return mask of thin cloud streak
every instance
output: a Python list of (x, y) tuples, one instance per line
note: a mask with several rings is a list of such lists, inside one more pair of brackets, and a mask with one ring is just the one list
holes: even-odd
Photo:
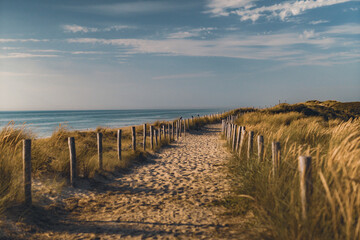
[(275, 18), (279, 18), (283, 21), (287, 18), (292, 16), (296, 16), (304, 13), (305, 11), (317, 8), (339, 4), (353, 1), (351, 0), (313, 0), (293, 1), (289, 1), (281, 3), (268, 6), (256, 7), (257, 0), (209, 0), (207, 6), (208, 10), (204, 13), (209, 13), (215, 16), (221, 16), (238, 15), (241, 21), (245, 21), (250, 20), (254, 22), (258, 20), (261, 17)]
[(199, 73), (194, 73), (182, 74), (168, 75), (160, 76), (156, 76), (151, 79), (155, 80), (163, 80), (180, 79), (198, 78), (210, 77), (214, 76), (214, 74), (210, 72), (201, 72)]

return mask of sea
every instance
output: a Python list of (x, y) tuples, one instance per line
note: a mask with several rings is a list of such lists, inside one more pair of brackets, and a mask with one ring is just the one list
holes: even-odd
[(60, 125), (65, 126), (70, 130), (92, 130), (99, 126), (102, 127), (117, 128), (138, 125), (145, 123), (151, 123), (157, 121), (166, 121), (175, 119), (180, 117), (187, 118), (212, 114), (219, 113), (226, 111), (228, 109), (215, 108), (217, 109), (180, 109), (142, 110), (79, 110), (63, 111), (0, 111), (0, 130), (12, 122), (19, 127), (24, 127), (29, 130), (37, 136), (41, 138), (50, 136)]

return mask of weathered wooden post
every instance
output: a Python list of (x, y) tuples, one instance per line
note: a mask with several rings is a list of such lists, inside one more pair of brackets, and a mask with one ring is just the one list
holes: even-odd
[(172, 138), (175, 142), (175, 123), (173, 120), (172, 125), (172, 130), (171, 128), (172, 132)]
[(262, 135), (258, 135), (258, 159), (259, 163), (263, 161), (264, 149), (264, 139)]
[(158, 146), (158, 133), (157, 129), (154, 129), (155, 141), (155, 145)]
[(103, 134), (100, 132), (98, 132), (97, 135), (97, 139), (98, 155), (98, 166), (101, 171), (103, 168), (103, 149), (102, 142)]
[(236, 131), (238, 126), (234, 124), (233, 136), (232, 141), (232, 151), (235, 151), (236, 135)]
[(150, 146), (153, 151), (154, 148), (154, 126), (150, 126)]
[(253, 142), (254, 132), (252, 131), (249, 132), (248, 147), (248, 152), (247, 157), (249, 160), (251, 156), (253, 151)]
[(307, 213), (309, 206), (310, 201), (310, 197), (312, 193), (312, 181), (311, 174), (312, 170), (311, 163), (312, 159), (311, 156), (300, 156), (298, 160), (299, 160), (298, 165), (299, 169), (300, 189), (300, 195), (302, 208), (302, 218), (305, 222), (307, 218)]
[(143, 149), (145, 152), (146, 148), (146, 138), (147, 134), (146, 133), (147, 126), (145, 123), (143, 126)]
[(176, 125), (176, 140), (179, 140), (179, 123), (177, 120)]
[(161, 135), (162, 135), (161, 130), (161, 125), (158, 130), (159, 140), (159, 144), (161, 145), (162, 138)]
[(245, 127), (243, 127), (241, 132), (241, 136), (239, 150), (239, 156), (241, 156), (242, 150), (245, 143), (245, 139), (246, 133)]
[(187, 129), (190, 130), (190, 119), (187, 119)]
[(132, 129), (132, 147), (133, 151), (136, 151), (136, 130), (134, 125), (131, 129)]
[(221, 131), (222, 135), (224, 135), (224, 130), (225, 120), (222, 120)]
[(170, 143), (171, 141), (171, 136), (170, 127), (170, 123), (168, 123), (167, 126), (167, 130), (169, 141)]
[(68, 142), (70, 157), (70, 185), (74, 187), (76, 183), (77, 174), (76, 171), (76, 154), (75, 145), (75, 141), (74, 137), (70, 137), (68, 138)]
[(166, 136), (167, 138), (166, 134), (167, 136), (166, 131), (165, 125), (163, 125), (162, 127), (163, 129), (164, 139), (166, 142)]
[(237, 130), (237, 134), (236, 145), (235, 152), (238, 152), (239, 148), (240, 141), (241, 137), (241, 132), (242, 126), (239, 126)]
[(281, 153), (281, 151), (280, 142), (273, 141), (272, 144), (272, 153), (273, 171), (273, 176), (276, 176), (277, 172), (278, 174), (278, 169), (280, 165), (281, 157), (280, 159)]
[(120, 162), (122, 160), (121, 153), (121, 142), (122, 130), (120, 129), (118, 129), (117, 134), (117, 144), (118, 158)]
[(184, 134), (184, 138), (186, 135), (186, 121), (184, 118), (183, 123), (184, 127), (183, 125), (184, 128), (183, 130)]
[(26, 139), (24, 140), (23, 141), (23, 177), (24, 187), (25, 205), (27, 206), (31, 206), (32, 204), (32, 200), (31, 183), (32, 179), (31, 178), (31, 152), (31, 141), (30, 139)]
[(179, 128), (178, 126), (179, 130), (179, 135), (181, 138), (182, 134), (182, 127), (181, 120), (178, 120), (178, 124)]

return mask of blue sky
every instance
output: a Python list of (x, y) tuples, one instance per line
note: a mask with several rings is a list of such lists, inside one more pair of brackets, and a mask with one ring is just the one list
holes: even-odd
[(0, 0), (0, 110), (110, 109), (153, 108), (183, 108), (261, 106), (275, 105), (279, 101), (291, 103), (313, 99), (325, 100), (360, 101), (360, 1), (340, 0), (277, 1), (245, 0), (155, 0), (143, 1), (77, 0), (35, 0), (31, 1), (9, 0)]

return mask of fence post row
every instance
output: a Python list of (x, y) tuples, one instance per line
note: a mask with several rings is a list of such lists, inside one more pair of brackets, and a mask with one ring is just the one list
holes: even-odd
[(31, 184), (31, 141), (30, 139), (27, 139), (23, 140), (23, 173), (24, 191), (25, 201), (25, 205), (30, 206), (32, 205), (32, 201)]
[(122, 160), (121, 153), (121, 142), (122, 130), (120, 129), (118, 129), (117, 134), (117, 144), (118, 158), (120, 162)]
[(299, 173), (300, 187), (300, 197), (302, 209), (302, 218), (305, 222), (307, 218), (307, 213), (309, 206), (310, 201), (310, 196), (312, 192), (312, 183), (311, 174), (312, 170), (311, 163), (312, 159), (311, 156), (300, 156), (298, 160)]
[(132, 128), (132, 148), (135, 152), (136, 150), (136, 130), (134, 126)]
[(75, 141), (74, 137), (69, 137), (68, 140), (69, 149), (70, 157), (70, 185), (74, 187), (76, 183), (76, 179), (77, 175), (76, 170), (76, 154), (75, 145)]
[(97, 135), (97, 139), (98, 155), (98, 166), (101, 171), (103, 168), (103, 153), (102, 140), (103, 134), (100, 132), (98, 132)]
[(280, 142), (273, 141), (272, 144), (272, 153), (273, 171), (273, 176), (275, 176), (277, 174), (281, 159), (280, 160), (281, 153)]

